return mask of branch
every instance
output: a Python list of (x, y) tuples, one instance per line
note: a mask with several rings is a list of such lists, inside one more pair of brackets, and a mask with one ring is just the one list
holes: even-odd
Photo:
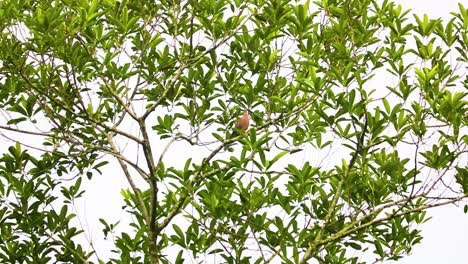
[[(189, 186), (193, 187), (199, 183), (202, 179), (211, 175), (218, 173), (227, 169), (230, 167), (225, 167), (211, 172), (206, 174), (201, 174), (201, 173), (205, 167), (213, 157), (227, 145), (233, 142), (240, 140), (244, 136), (240, 135), (239, 136), (229, 139), (225, 141), (219, 146), (205, 159), (204, 159), (200, 168), (188, 185)], [(156, 229), (159, 234), (180, 211), (180, 210), (185, 203), (189, 196), (188, 190), (187, 193), (183, 194), (178, 201), (174, 207), (172, 211), (170, 211), (165, 219), (158, 225)], [(257, 132), (265, 129), (271, 125), (276, 123), (280, 120), (289, 117), (302, 111), (316, 101), (311, 99), (311, 101), (298, 109), (287, 114), (286, 115), (282, 114), (278, 117), (265, 122), (262, 126), (258, 127)], [(248, 158), (251, 159), (254, 153)]]
[(181, 75), (183, 70), (188, 66), (185, 65), (181, 65), (172, 79), (170, 80), (168, 85), (169, 87), (165, 89), (163, 93), (160, 97), (154, 104), (154, 105), (149, 108), (141, 117), (142, 120), (145, 120), (161, 103), (166, 97), (170, 90), (174, 88), (175, 84), (175, 82), (179, 79)]
[[(149, 225), (150, 222), (149, 215), (147, 210), (143, 199), (140, 194), (140, 192), (133, 180), (126, 164), (122, 159), (114, 155), (118, 161), (132, 189), (135, 194), (138, 203), (141, 209), (141, 211), (145, 220)], [(108, 134), (107, 138), (109, 143), (111, 147), (114, 152), (118, 153), (118, 151), (116, 145), (114, 144), (112, 135)]]
[[(218, 153), (223, 149), (227, 142), (231, 142), (229, 140), (222, 144), (218, 147), (205, 159), (203, 161), (198, 171), (192, 179), (187, 185), (193, 189), (201, 180), (229, 169), (232, 167), (227, 166), (214, 170), (205, 174), (200, 174), (203, 170), (208, 164), (211, 159)], [(188, 191), (180, 197), (172, 211), (169, 212), (166, 218), (159, 224), (157, 228), (157, 232), (160, 233), (170, 222), (180, 211), (180, 210), (185, 203), (188, 197), (189, 197), (190, 191)], [(255, 153), (253, 152), (247, 159), (248, 161), (252, 160)]]
[(349, 174), (353, 167), (358, 155), (361, 153), (363, 143), (365, 135), (367, 132), (368, 123), (367, 125), (367, 112), (365, 115), (365, 121), (364, 126), (359, 138), (356, 146), (356, 150), (353, 155), (347, 168), (345, 174), (342, 178), (338, 185), (335, 195), (331, 203), (323, 225), (314, 240), (307, 249), (303, 257), (300, 261), (300, 263), (305, 263), (310, 258), (312, 254), (317, 248), (320, 244), (319, 242), (324, 231), (331, 219), (334, 213), (337, 203), (342, 191), (344, 182), (348, 178)]
[(140, 118), (138, 121), (143, 138), (143, 142), (142, 146), (144, 154), (145, 155), (150, 176), (150, 181), (152, 193), (151, 211), (150, 224), (150, 229), (153, 235), (154, 243), (156, 243), (156, 238), (157, 234), (156, 229), (156, 221), (157, 199), (158, 189), (157, 185), (156, 174), (156, 167), (154, 163), (150, 140), (148, 135), (144, 118)]
[[(142, 140), (134, 136), (123, 131), (119, 130), (114, 127), (109, 127), (111, 126), (106, 125), (100, 121), (95, 120), (90, 117), (83, 116), (76, 113), (68, 107), (51, 95), (43, 92), (34, 85), (24, 74), (21, 68), (17, 65), (15, 65), (18, 69), (19, 74), (28, 85), (39, 94), (61, 107), (65, 112), (67, 112), (76, 118), (77, 124), (79, 118), (83, 119), (92, 123), (93, 125), (98, 126), (131, 139), (138, 143), (142, 144)], [(86, 125), (86, 123), (79, 123), (82, 125)]]
[(0, 125), (0, 129), (3, 129), (20, 133), (28, 134), (33, 135), (41, 136), (52, 137), (53, 135), (49, 133), (43, 132), (36, 132), (32, 131), (24, 130), (17, 128), (15, 128), (7, 126)]
[[(220, 46), (225, 43), (235, 35), (233, 33), (240, 29), (245, 23), (245, 22), (239, 24), (238, 28), (235, 29), (230, 32), (227, 32), (225, 37), (218, 42), (213, 44), (213, 46), (201, 54), (194, 58), (188, 60), (187, 62), (180, 65), (174, 76), (170, 81), (167, 87), (159, 99), (155, 102), (153, 106), (146, 111), (141, 118), (144, 120), (155, 110), (166, 97), (169, 91), (174, 88), (175, 83), (181, 75), (183, 70), (198, 62), (200, 60), (205, 56), (215, 50)], [(246, 5), (241, 8), (239, 14), (235, 17), (238, 19), (242, 19), (242, 14), (247, 7)], [(246, 18), (245, 21), (249, 21)]]
[(108, 89), (112, 95), (117, 101), (125, 110), (125, 112), (129, 114), (134, 120), (138, 121), (138, 117), (136, 115), (128, 106), (130, 105), (130, 101), (127, 103), (124, 102), (115, 92), (112, 88), (107, 85), (107, 82), (106, 85)]
[(464, 199), (468, 197), (468, 193), (461, 196), (447, 201), (438, 203), (425, 205), (417, 208), (395, 214), (389, 214), (388, 216), (374, 220), (358, 226), (350, 228), (360, 222), (364, 221), (367, 218), (372, 215), (378, 214), (383, 208), (377, 210), (372, 213), (362, 217), (362, 218), (357, 220), (334, 235), (326, 239), (320, 240), (316, 242), (317, 246), (326, 244), (331, 242), (336, 241), (355, 232), (359, 231), (363, 229), (381, 222), (384, 222), (394, 218), (406, 215), (412, 213), (420, 212), (432, 208), (442, 206), (455, 203)]

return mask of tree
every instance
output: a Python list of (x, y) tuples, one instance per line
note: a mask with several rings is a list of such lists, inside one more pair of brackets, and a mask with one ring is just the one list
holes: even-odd
[[(1, 2), (0, 102), (2, 109), (1, 135), (14, 141), (0, 158), (0, 262), (5, 263), (174, 263), (206, 261), (233, 263), (315, 263), (357, 263), (398, 259), (409, 253), (414, 245), (422, 241), (419, 226), (427, 220), (426, 209), (465, 201), (468, 195), (467, 144), (467, 40), (468, 10), (461, 5), (449, 21), (414, 15), (389, 1), (340, 1), (292, 2), (284, 0), (264, 1), (84, 1), (6, 1)], [(121, 177), (126, 177), (130, 188), (122, 190), (126, 216), (132, 218), (131, 231), (120, 232), (114, 219), (101, 219), (104, 236), (116, 232), (115, 248), (109, 258), (99, 258), (95, 249), (77, 240), (84, 231), (73, 223), (77, 217), (69, 207), (85, 193), (81, 182), (92, 181), (107, 171), (106, 163), (114, 158), (121, 167)], [(230, 137), (235, 122), (245, 108), (251, 110), (251, 125), (246, 134)], [(183, 151), (197, 154), (182, 162), (167, 159), (168, 155)]]

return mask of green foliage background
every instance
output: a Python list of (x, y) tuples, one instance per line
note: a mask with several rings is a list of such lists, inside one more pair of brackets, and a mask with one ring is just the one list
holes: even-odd
[[(306, 263), (366, 263), (354, 253), (366, 254), (374, 261), (396, 260), (408, 254), (421, 239), (419, 225), (428, 220), (425, 213), (428, 208), (465, 201), (468, 195), (467, 146), (467, 49), (468, 11), (461, 3), (448, 22), (410, 13), (390, 1), (353, 0), (345, 1), (227, 1), (219, 0), (179, 1), (46, 0), (34, 1), (7, 0), (0, 3), (0, 103), (2, 111), (1, 131), (17, 142), (6, 150), (0, 160), (0, 263), (181, 263), (185, 261), (211, 261), (227, 263)], [(111, 157), (117, 161), (130, 187), (121, 191), (125, 204), (125, 213), (133, 222), (119, 231), (116, 219), (101, 219), (104, 237), (115, 234), (115, 247), (108, 258), (99, 258), (99, 250), (77, 241), (83, 231), (72, 222), (77, 218), (72, 209), (76, 200), (85, 195), (82, 180), (91, 182), (109, 168), (105, 166)], [(234, 122), (248, 108), (253, 122), (247, 134), (229, 138)], [(182, 153), (197, 153), (190, 158), (176, 161), (168, 159)], [(29, 144), (27, 137), (35, 137), (34, 144)], [(238, 143), (224, 151), (224, 145)]]

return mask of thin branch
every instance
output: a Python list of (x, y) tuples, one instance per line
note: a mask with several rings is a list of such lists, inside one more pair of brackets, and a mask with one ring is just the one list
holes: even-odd
[[(127, 180), (136, 196), (140, 209), (146, 222), (149, 224), (151, 220), (150, 220), (148, 212), (143, 199), (140, 194), (140, 192), (133, 180), (133, 179), (129, 171), (126, 163), (120, 158), (116, 157), (127, 179)], [(108, 134), (107, 138), (110, 145), (112, 149), (115, 153), (118, 153), (118, 150), (114, 142), (113, 143), (113, 138), (111, 134)]]
[[(445, 205), (452, 204), (456, 202), (460, 201), (468, 197), (468, 193), (458, 197), (454, 199), (442, 202), (441, 203), (429, 204), (416, 208), (401, 212), (397, 214), (389, 214), (388, 216), (381, 218), (356, 226), (356, 225), (371, 216), (380, 213), (383, 209), (375, 211), (372, 213), (364, 216), (360, 219), (356, 220), (345, 228), (334, 235), (328, 238), (321, 240), (317, 241), (317, 246), (326, 244), (332, 242), (336, 241), (353, 233), (361, 230), (373, 225), (390, 220), (397, 217), (403, 216), (408, 214), (420, 212), (428, 209)], [(351, 227), (355, 226), (354, 228)]]
[(0, 125), (0, 129), (3, 129), (20, 133), (28, 134), (32, 135), (43, 136), (49, 137), (53, 136), (52, 134), (43, 132), (36, 132), (32, 131), (24, 130), (17, 128), (15, 128), (7, 126)]
[[(145, 119), (157, 108), (166, 97), (169, 91), (174, 88), (176, 82), (180, 77), (183, 71), (203, 58), (203, 57), (217, 49), (220, 46), (225, 43), (234, 36), (233, 32), (234, 33), (243, 26), (245, 22), (239, 24), (238, 28), (226, 33), (226, 36), (217, 43), (214, 43), (212, 47), (208, 49), (204, 52), (196, 57), (188, 60), (187, 62), (180, 65), (177, 70), (173, 78), (169, 82), (168, 86), (160, 97), (143, 115), (140, 119)], [(240, 11), (236, 18), (241, 20), (242, 14), (247, 7), (247, 5), (243, 6), (245, 7), (240, 8)], [(248, 19), (244, 19), (244, 21), (248, 21)]]
[[(29, 87), (33, 89), (40, 94), (54, 103), (58, 105), (66, 112), (76, 117), (76, 121), (78, 121), (78, 118), (81, 118), (92, 123), (93, 124), (101, 127), (115, 133), (119, 134), (135, 141), (136, 142), (141, 144), (143, 141), (130, 134), (123, 131), (119, 130), (114, 127), (111, 127), (99, 121), (97, 121), (90, 117), (84, 117), (76, 113), (71, 109), (55, 98), (53, 96), (43, 92), (34, 85), (24, 74), (21, 67), (15, 65), (17, 68), (20, 75), (23, 79), (29, 86)], [(81, 123), (81, 125), (86, 125), (85, 123)]]
[(156, 175), (156, 167), (154, 163), (152, 150), (151, 146), (151, 142), (148, 135), (144, 118), (140, 118), (138, 121), (143, 138), (143, 142), (142, 146), (144, 154), (146, 158), (147, 164), (149, 170), (150, 178), (149, 178), (151, 186), (152, 194), (151, 210), (150, 225), (150, 229), (153, 235), (154, 243), (156, 243), (157, 231), (156, 232), (157, 199), (158, 189)]
[(107, 82), (106, 85), (108, 89), (112, 95), (122, 107), (124, 107), (126, 113), (128, 113), (134, 120), (138, 121), (138, 118), (134, 112), (129, 108), (130, 102), (130, 101), (127, 103), (124, 102), (123, 99), (118, 96), (112, 88), (107, 85)]
[(169, 82), (168, 86), (164, 91), (163, 93), (155, 103), (141, 116), (141, 119), (144, 120), (159, 106), (166, 97), (170, 90), (174, 89), (176, 81), (179, 79), (182, 74), (183, 70), (188, 66), (184, 65), (181, 65), (173, 77)]
[(320, 244), (318, 243), (321, 239), (323, 232), (329, 223), (335, 211), (335, 208), (342, 191), (345, 180), (348, 178), (350, 172), (354, 166), (354, 164), (359, 154), (361, 154), (362, 146), (364, 142), (364, 138), (367, 131), (368, 124), (367, 123), (367, 114), (364, 114), (365, 122), (356, 146), (356, 150), (353, 155), (347, 168), (344, 175), (339, 183), (335, 194), (329, 207), (328, 212), (325, 218), (324, 223), (315, 238), (309, 246), (306, 251), (303, 257), (300, 261), (300, 263), (305, 263), (311, 256)]

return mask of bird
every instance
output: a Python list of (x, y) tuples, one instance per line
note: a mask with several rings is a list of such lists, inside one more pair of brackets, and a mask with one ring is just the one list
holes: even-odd
[[(244, 133), (248, 129), (250, 120), (249, 114), (247, 110), (245, 110), (242, 116), (236, 122), (232, 133), (228, 139), (241, 135), (238, 133)], [(233, 144), (234, 143), (229, 143), (225, 145), (224, 149), (229, 149), (227, 148)]]
[(239, 132), (244, 132), (248, 129), (249, 125), (249, 118), (250, 120), (249, 114), (247, 110), (245, 110), (241, 118), (238, 120), (237, 121), (235, 125), (235, 128), (231, 135), (231, 138), (239, 135)]

